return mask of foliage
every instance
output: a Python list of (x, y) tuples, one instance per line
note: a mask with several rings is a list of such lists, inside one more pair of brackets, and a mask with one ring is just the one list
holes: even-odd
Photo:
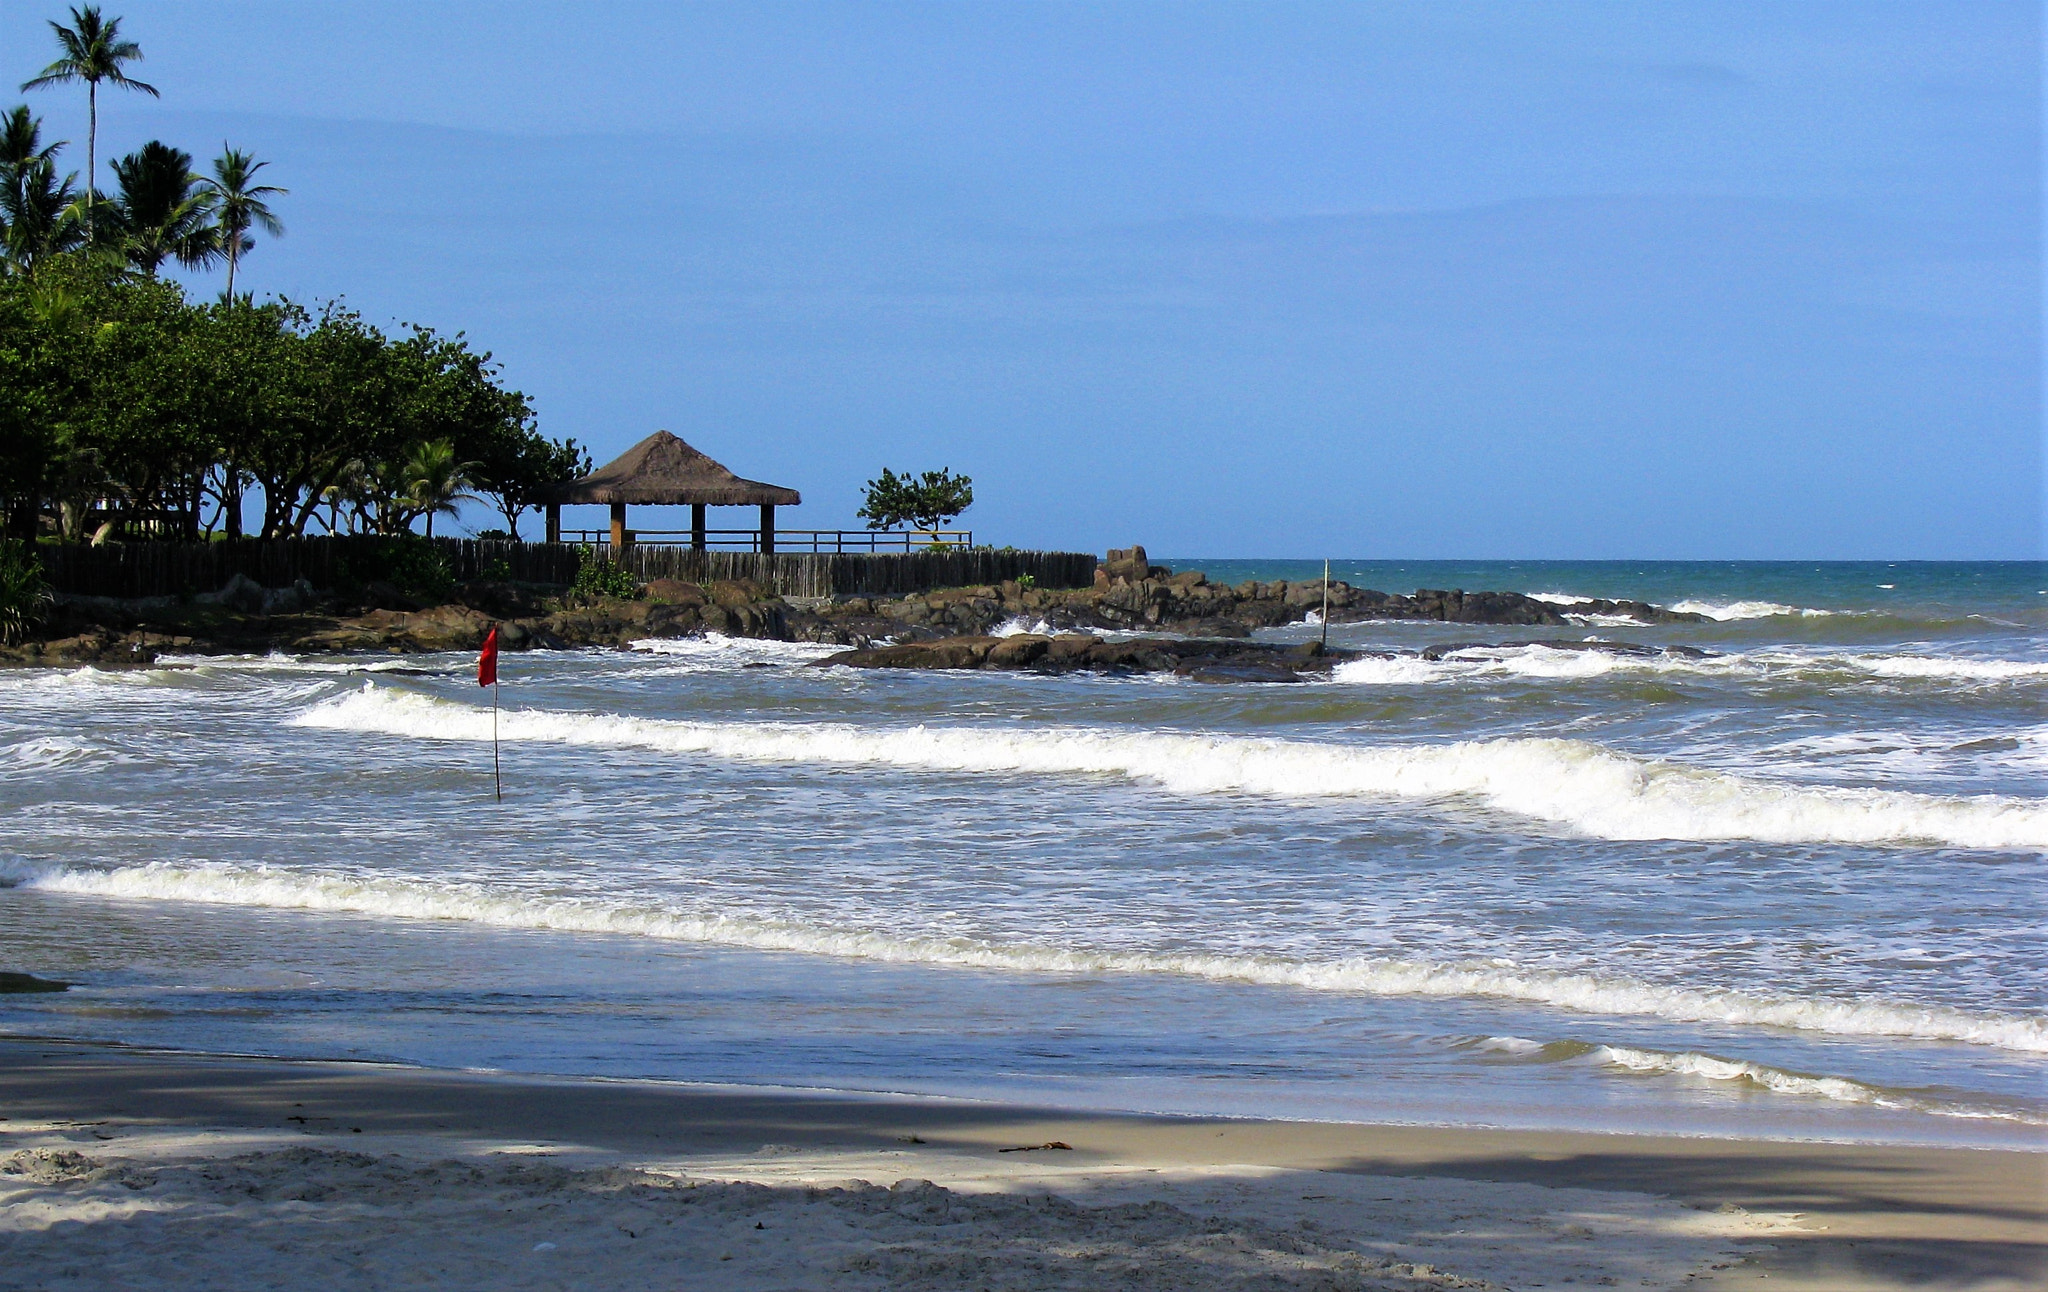
[(11, 645), (19, 642), (28, 630), (42, 621), (53, 598), (40, 563), (31, 544), (18, 540), (0, 538), (0, 643)]
[(880, 530), (909, 523), (918, 529), (933, 530), (960, 515), (973, 504), (972, 478), (963, 475), (955, 476), (948, 470), (928, 471), (918, 478), (906, 473), (900, 476), (885, 467), (879, 478), (866, 483), (866, 503), (856, 514), (866, 521), (870, 530)]
[(559, 442), (548, 439), (536, 430), (522, 397), (514, 395), (505, 415), (519, 419), (518, 427), (487, 438), (480, 448), (473, 481), (480, 494), (492, 501), (507, 521), (507, 537), (519, 539), (518, 518), (525, 511), (542, 503), (547, 489), (591, 472), (591, 456), (572, 438)]
[(213, 221), (214, 193), (192, 169), (192, 155), (155, 139), (112, 164), (119, 191), (93, 222), (91, 231), (94, 244), (121, 258), (141, 274), (154, 277), (167, 259), (189, 268), (204, 267), (224, 257), (220, 229)]
[(1036, 586), (1036, 580), (1034, 575), (1027, 573), (1016, 576), (1015, 581), (1022, 590), (1033, 590)]
[(285, 228), (267, 204), (268, 197), (288, 195), (289, 190), (269, 185), (253, 183), (255, 173), (269, 164), (224, 143), (222, 155), (213, 163), (214, 176), (202, 181), (211, 192), (219, 245), (228, 265), (224, 299), (235, 300), (235, 277), (241, 257), (257, 245), (249, 230), (259, 226), (273, 238), (282, 236)]
[(388, 583), (404, 594), (424, 602), (438, 604), (451, 599), (456, 585), (453, 568), (446, 555), (431, 541), (415, 534), (350, 539), (346, 553), (336, 561), (340, 583), (357, 588), (376, 582)]
[(20, 88), (24, 91), (83, 81), (88, 87), (88, 161), (83, 199), (90, 225), (95, 204), (97, 112), (97, 91), (102, 82), (160, 97), (159, 92), (149, 84), (129, 78), (122, 69), (125, 64), (143, 59), (139, 45), (120, 36), (120, 18), (105, 19), (97, 7), (89, 5), (71, 10), (73, 24), (70, 28), (54, 21), (48, 23), (58, 40), (61, 56)]
[(578, 447), (542, 437), (524, 395), (505, 387), (489, 354), (423, 326), (391, 337), (339, 304), (311, 310), (292, 301), (191, 303), (175, 283), (136, 277), (82, 252), (52, 257), (28, 274), (0, 278), (0, 502), (9, 532), (30, 537), (43, 522), (75, 537), (111, 520), (122, 538), (195, 537), (218, 528), (237, 534), (244, 496), (260, 496), (264, 538), (318, 531), (394, 535), (449, 512), (473, 487), (490, 493), (510, 522), (546, 488), (582, 473), (588, 459)]
[(573, 594), (591, 597), (606, 597), (629, 599), (638, 594), (639, 586), (637, 579), (623, 567), (599, 556), (594, 548), (586, 546), (581, 549), (578, 571), (572, 589)]
[(0, 119), (0, 273), (32, 273), (36, 265), (49, 257), (78, 248), (84, 242), (86, 225), (82, 214), (76, 207), (75, 172), (59, 178), (56, 158), (65, 146), (62, 142), (43, 144), (40, 121), (24, 106), (17, 106)]

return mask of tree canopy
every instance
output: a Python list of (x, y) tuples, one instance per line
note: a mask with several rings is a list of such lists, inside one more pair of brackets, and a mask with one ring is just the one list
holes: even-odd
[(390, 336), (338, 303), (311, 308), (286, 300), (257, 305), (241, 300), (193, 303), (176, 283), (124, 275), (83, 253), (57, 258), (33, 275), (0, 279), (0, 491), (11, 532), (25, 537), (53, 527), (75, 541), (100, 531), (132, 539), (239, 532), (245, 492), (260, 493), (263, 537), (322, 531), (400, 533), (450, 507), (473, 490), (489, 496), (513, 526), (539, 490), (587, 470), (587, 456), (574, 444), (541, 437), (525, 395), (504, 385), (498, 365), (462, 337), (418, 326)]
[(960, 515), (973, 504), (972, 479), (964, 475), (956, 476), (947, 469), (925, 472), (920, 476), (898, 475), (886, 467), (877, 479), (869, 481), (865, 486), (866, 502), (857, 515), (867, 522), (870, 529), (878, 530), (906, 524), (925, 530), (932, 530)]

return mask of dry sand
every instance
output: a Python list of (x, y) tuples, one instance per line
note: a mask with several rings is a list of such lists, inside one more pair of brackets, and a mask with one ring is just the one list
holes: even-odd
[(2048, 1154), (1403, 1127), (1082, 1115), (952, 1101), (856, 1099), (801, 1093), (640, 1083), (519, 1079), (365, 1065), (228, 1059), (4, 1039), (0, 1060), (0, 1288), (1374, 1289), (1620, 1287), (2041, 1289), (2048, 1280)]

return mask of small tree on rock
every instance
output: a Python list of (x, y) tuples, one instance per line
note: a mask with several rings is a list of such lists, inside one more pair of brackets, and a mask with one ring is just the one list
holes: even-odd
[(919, 530), (933, 531), (971, 508), (974, 499), (971, 478), (964, 475), (955, 476), (949, 470), (927, 471), (920, 477), (898, 475), (885, 467), (879, 478), (866, 482), (866, 503), (857, 513), (873, 531), (908, 524)]

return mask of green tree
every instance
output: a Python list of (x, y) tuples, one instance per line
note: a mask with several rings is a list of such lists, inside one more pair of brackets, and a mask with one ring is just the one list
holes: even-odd
[(119, 190), (95, 230), (101, 242), (146, 276), (155, 277), (165, 260), (173, 259), (187, 268), (199, 268), (223, 256), (221, 230), (212, 221), (214, 193), (192, 169), (192, 155), (154, 139), (112, 165)]
[(458, 460), (453, 444), (446, 440), (433, 440), (414, 445), (407, 456), (399, 465), (400, 501), (404, 510), (404, 527), (409, 528), (412, 520), (422, 517), (426, 519), (426, 535), (431, 538), (436, 515), (458, 515), (461, 502), (474, 499), (467, 491), (475, 464)]
[(531, 425), (530, 414), (487, 441), (478, 460), (474, 485), (491, 502), (505, 518), (512, 539), (521, 539), (518, 524), (521, 514), (541, 503), (544, 491), (589, 473), (593, 466), (590, 456), (573, 438), (560, 442), (548, 439)]
[(29, 274), (44, 259), (78, 248), (84, 241), (85, 225), (77, 206), (74, 173), (59, 178), (55, 162), (63, 143), (42, 144), (40, 121), (22, 104), (0, 118), (0, 268), (15, 274)]
[(82, 81), (87, 84), (89, 113), (88, 163), (84, 193), (87, 224), (92, 223), (96, 176), (97, 92), (101, 82), (161, 97), (155, 87), (125, 76), (122, 65), (143, 59), (139, 44), (120, 38), (120, 18), (104, 19), (96, 5), (71, 8), (72, 26), (68, 28), (53, 20), (49, 24), (59, 41), (62, 56), (21, 87), (23, 91)]
[(288, 195), (289, 189), (252, 183), (256, 172), (268, 164), (223, 143), (223, 154), (213, 162), (213, 176), (205, 181), (211, 191), (221, 247), (227, 261), (226, 299), (233, 301), (237, 268), (241, 256), (256, 246), (249, 230), (259, 226), (272, 238), (281, 237), (285, 230), (268, 205), (266, 198)]
[(955, 476), (947, 469), (926, 472), (916, 478), (907, 473), (900, 476), (885, 467), (880, 477), (865, 484), (866, 503), (856, 514), (866, 520), (871, 531), (907, 524), (924, 531), (933, 531), (970, 508), (974, 500), (970, 476)]

